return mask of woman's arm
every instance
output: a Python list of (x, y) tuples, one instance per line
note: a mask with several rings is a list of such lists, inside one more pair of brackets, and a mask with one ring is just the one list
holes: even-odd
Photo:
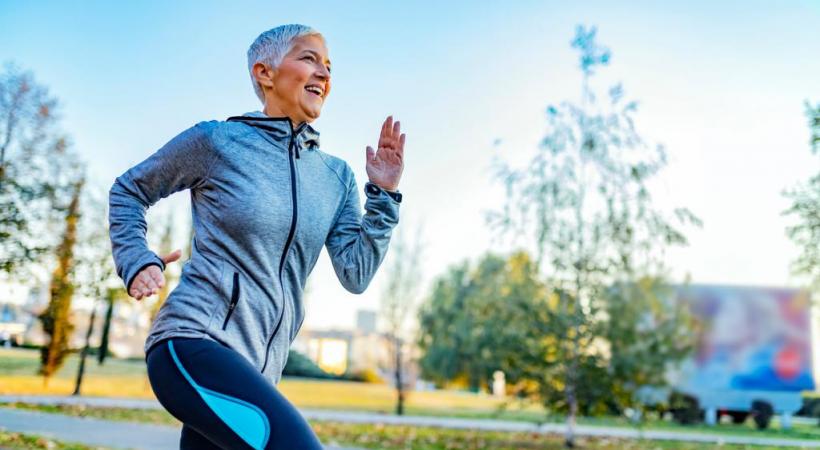
[(327, 237), (325, 244), (336, 274), (344, 288), (353, 294), (360, 294), (366, 289), (386, 254), (393, 229), (399, 221), (399, 202), (383, 190), (369, 186), (365, 191), (366, 196), (365, 207), (366, 212), (363, 217), (356, 180), (352, 172), (348, 170), (349, 178), (345, 203), (341, 212)]
[(199, 122), (173, 138), (155, 153), (116, 178), (109, 192), (109, 233), (112, 246), (112, 253), (117, 273), (125, 283), (127, 291), (131, 294), (131, 286), (137, 275), (150, 265), (156, 265), (164, 270), (166, 265), (161, 258), (148, 248), (146, 240), (147, 225), (145, 215), (147, 209), (161, 199), (186, 188), (195, 189), (207, 180), (210, 170), (217, 158), (217, 154), (212, 145), (212, 134), (218, 121)]
[(366, 147), (366, 169), (370, 182), (365, 185), (366, 198), (365, 205), (366, 214), (362, 217), (358, 190), (353, 172), (348, 166), (346, 171), (348, 180), (345, 203), (342, 211), (326, 240), (326, 246), (336, 273), (343, 286), (350, 292), (358, 294), (363, 292), (367, 287), (386, 254), (392, 230), (397, 225), (399, 218), (399, 206), (402, 196), (396, 191), (403, 171), (403, 158), (405, 135), (400, 132), (400, 123), (389, 116), (383, 123), (378, 143), (378, 153), (369, 146)]

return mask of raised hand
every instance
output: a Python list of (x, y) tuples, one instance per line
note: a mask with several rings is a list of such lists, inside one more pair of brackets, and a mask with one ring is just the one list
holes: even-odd
[[(151, 265), (141, 270), (132, 283), (130, 288), (129, 295), (137, 300), (154, 295), (165, 285), (165, 281), (163, 273), (159, 266), (155, 265)], [(161, 258), (166, 265), (179, 259), (181, 255), (181, 249), (178, 249), (173, 252)]]
[(378, 143), (378, 152), (374, 151), (372, 147), (366, 146), (366, 171), (370, 181), (384, 189), (391, 191), (396, 191), (403, 169), (403, 155), (405, 139), (405, 134), (400, 133), (400, 121), (393, 122), (392, 114), (383, 123)]

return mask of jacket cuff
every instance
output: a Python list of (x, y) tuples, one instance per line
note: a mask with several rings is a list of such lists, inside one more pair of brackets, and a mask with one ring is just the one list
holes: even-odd
[(137, 275), (145, 268), (151, 265), (157, 265), (163, 272), (165, 269), (165, 265), (161, 259), (154, 252), (151, 252), (141, 259), (133, 266), (137, 269), (131, 271), (126, 278), (126, 293), (130, 293), (130, 288)]
[(365, 204), (365, 209), (368, 213), (365, 218), (369, 232), (387, 232), (393, 228), (399, 222), (399, 213), (401, 196), (398, 201), (386, 191), (372, 183), (368, 182), (365, 186), (366, 199)]
[(369, 198), (373, 198), (378, 196), (384, 193), (396, 203), (401, 203), (402, 199), (402, 194), (398, 190), (394, 191), (388, 191), (384, 189), (372, 182), (368, 181), (365, 185), (365, 191)]

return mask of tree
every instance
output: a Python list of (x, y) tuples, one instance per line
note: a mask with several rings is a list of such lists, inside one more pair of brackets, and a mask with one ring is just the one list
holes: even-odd
[(79, 237), (76, 247), (75, 255), (77, 260), (75, 278), (78, 293), (93, 300), (91, 316), (86, 334), (85, 344), (80, 355), (80, 361), (75, 386), (74, 395), (80, 395), (86, 360), (91, 347), (91, 338), (94, 332), (97, 310), (97, 303), (101, 301), (106, 303), (109, 289), (116, 289), (120, 285), (111, 256), (109, 236), (107, 222), (107, 209), (108, 205), (105, 199), (104, 190), (97, 187), (85, 190), (85, 194), (83, 213), (78, 228)]
[[(792, 270), (793, 274), (807, 276), (815, 291), (820, 290), (820, 171), (806, 182), (784, 192), (784, 195), (792, 201), (791, 206), (781, 214), (796, 217), (797, 223), (787, 227), (786, 234), (802, 251), (792, 263)], [(810, 145), (813, 154), (820, 156), (820, 103), (813, 107), (810, 103), (806, 102), (806, 113), (810, 130), (811, 130)]]
[[(579, 26), (570, 45), (579, 51), (582, 77), (580, 106), (567, 101), (547, 107), (548, 131), (536, 154), (523, 170), (515, 170), (498, 161), (496, 175), (506, 186), (507, 198), (503, 210), (487, 212), (486, 221), (499, 235), (531, 236), (536, 255), (536, 265), (544, 271), (551, 291), (557, 296), (557, 308), (550, 312), (549, 335), (552, 341), (548, 347), (536, 341), (534, 355), (558, 362), (546, 365), (535, 360), (530, 378), (539, 381), (540, 396), (548, 407), (557, 406), (568, 413), (566, 446), (574, 446), (574, 430), (580, 402), (600, 398), (589, 378), (606, 374), (597, 347), (599, 340), (597, 323), (604, 315), (605, 288), (620, 279), (635, 280), (638, 274), (659, 272), (663, 267), (663, 251), (666, 246), (687, 244), (685, 236), (671, 224), (665, 215), (653, 207), (647, 183), (667, 164), (664, 147), (648, 145), (636, 131), (633, 115), (637, 110), (637, 102), (625, 100), (622, 84), (610, 87), (603, 102), (590, 84), (596, 69), (609, 64), (612, 52), (596, 43), (596, 29)], [(700, 221), (686, 208), (676, 208), (673, 215), (678, 223), (699, 225)], [(559, 395), (565, 399), (563, 403), (556, 401)]]
[(489, 387), (494, 371), (502, 370), (509, 384), (522, 380), (521, 362), (524, 350), (532, 339), (538, 339), (539, 330), (534, 320), (541, 311), (546, 300), (545, 286), (539, 281), (536, 268), (528, 253), (519, 250), (506, 258), (492, 253), (485, 254), (474, 268), (466, 261), (449, 267), (446, 272), (435, 280), (430, 296), (419, 311), (420, 330), (418, 344), (422, 354), (419, 363), (424, 377), (442, 385), (455, 380), (464, 380), (469, 388), (474, 391)]
[(71, 301), (74, 294), (75, 286), (72, 279), (75, 266), (74, 249), (77, 238), (77, 225), (80, 215), (80, 200), (84, 180), (82, 179), (74, 183), (72, 198), (65, 220), (65, 231), (57, 250), (57, 266), (52, 275), (49, 305), (39, 316), (44, 330), (50, 337), (49, 342), (41, 350), (41, 365), (39, 373), (43, 375), (45, 383), (61, 366), (69, 352), (70, 338), (74, 328), (70, 319)]
[(23, 71), (8, 62), (0, 76), (0, 277), (14, 279), (24, 279), (32, 263), (42, 262), (41, 257), (50, 254), (57, 242), (49, 237), (56, 233), (47, 233), (49, 227), (60, 222), (65, 214), (65, 208), (70, 201), (64, 197), (72, 191), (71, 186), (77, 178), (80, 162), (69, 148), (68, 138), (58, 130), (57, 100), (49, 94), (47, 88), (37, 83), (31, 73)]
[(129, 297), (124, 287), (118, 286), (116, 287), (110, 287), (106, 289), (104, 297), (106, 305), (106, 313), (104, 319), (99, 348), (97, 355), (99, 365), (103, 365), (109, 351), (109, 340), (111, 327), (113, 319), (113, 311), (118, 301), (128, 301)]
[(390, 257), (385, 272), (385, 283), (381, 298), (380, 313), (386, 329), (386, 336), (390, 343), (392, 367), (396, 392), (396, 414), (401, 416), (404, 412), (404, 405), (406, 394), (406, 382), (404, 375), (406, 364), (406, 356), (404, 349), (408, 340), (407, 322), (411, 311), (415, 311), (415, 302), (417, 297), (422, 276), (421, 270), (422, 246), (421, 239), (422, 231), (420, 226), (411, 243), (407, 240), (400, 228), (392, 239)]
[(475, 371), (470, 367), (470, 363), (478, 359), (467, 353), (461, 344), (470, 333), (473, 321), (470, 314), (474, 309), (466, 307), (470, 290), (469, 265), (466, 260), (463, 263), (450, 267), (445, 274), (440, 276), (434, 281), (431, 295), (419, 309), (419, 335), (418, 344), (422, 355), (419, 362), (422, 375), (440, 385)]
[(611, 407), (620, 412), (628, 408), (639, 411), (644, 408), (637, 395), (643, 387), (661, 387), (667, 384), (666, 376), (671, 366), (685, 358), (693, 351), (696, 337), (694, 321), (684, 302), (679, 301), (674, 288), (666, 283), (663, 277), (644, 276), (632, 282), (619, 282), (609, 287), (604, 294), (604, 312), (607, 319), (599, 323), (601, 329), (596, 333), (608, 344), (605, 388)]
[(80, 395), (82, 382), (85, 370), (85, 364), (87, 355), (91, 345), (90, 341), (96, 319), (96, 302), (94, 302), (92, 306), (92, 312), (89, 319), (89, 323), (85, 338), (85, 343), (81, 351), (80, 358), (74, 391), (71, 394), (75, 396)]

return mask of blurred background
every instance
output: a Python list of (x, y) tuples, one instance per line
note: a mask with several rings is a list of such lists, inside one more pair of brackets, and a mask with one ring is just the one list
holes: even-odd
[[(323, 441), (369, 448), (506, 448), (584, 446), (599, 448), (657, 448), (618, 433), (638, 427), (737, 437), (740, 446), (762, 438), (815, 439), (820, 435), (818, 300), (820, 292), (820, 3), (814, 1), (766, 2), (508, 2), (158, 2), (29, 2), (0, 0), (0, 338), (0, 393), (4, 408), (43, 409), (46, 402), (65, 414), (111, 414), (103, 407), (75, 401), (85, 396), (153, 400), (144, 367), (143, 343), (154, 316), (176, 284), (192, 240), (189, 192), (177, 192), (148, 209), (148, 243), (160, 255), (183, 248), (183, 259), (166, 268), (167, 289), (139, 302), (127, 296), (114, 270), (107, 227), (108, 190), (115, 179), (192, 124), (260, 110), (247, 70), (246, 49), (261, 32), (285, 23), (308, 24), (324, 34), (333, 66), (333, 89), (314, 127), (321, 133), (322, 150), (348, 161), (362, 190), (365, 182), (365, 146), (376, 144), (381, 121), (393, 114), (407, 134), (401, 215), (386, 258), (366, 292), (354, 296), (340, 285), (327, 256), (321, 256), (308, 281), (305, 323), (295, 341), (280, 389), (308, 416)], [(179, 424), (160, 409), (146, 416), (122, 404), (123, 421)], [(365, 424), (320, 419), (321, 411), (374, 414)], [(431, 428), (418, 417), (466, 419), (463, 429)], [(556, 425), (543, 433), (515, 434), (517, 423)], [(407, 417), (400, 427), (379, 425), (383, 416)], [(702, 444), (678, 442), (669, 448), (698, 448)], [(610, 440), (589, 436), (609, 429)]]

